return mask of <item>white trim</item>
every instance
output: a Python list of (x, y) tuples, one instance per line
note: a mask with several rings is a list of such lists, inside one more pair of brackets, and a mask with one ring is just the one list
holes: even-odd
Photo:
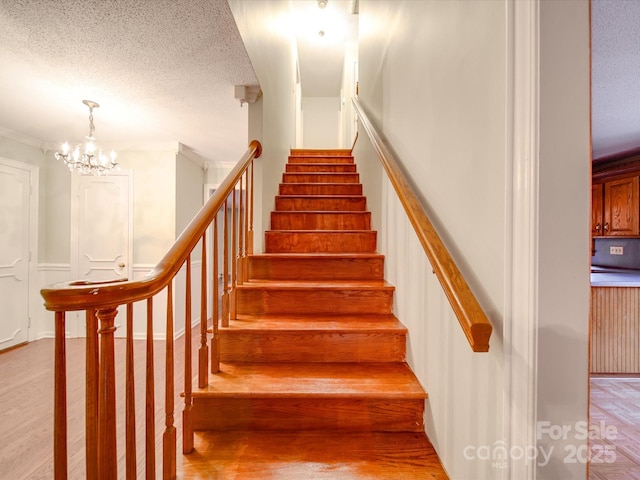
[(198, 154), (189, 147), (179, 142), (178, 147), (178, 154), (182, 155), (196, 165), (201, 168), (206, 172), (209, 168), (209, 164), (207, 160), (203, 157)]
[[(100, 142), (101, 147), (105, 150), (115, 150), (116, 152), (127, 151), (131, 152), (135, 151), (156, 152), (172, 152), (176, 154), (180, 151), (179, 142), (175, 141), (169, 142), (155, 142), (143, 144), (141, 143), (106, 143)], [(46, 151), (58, 151), (62, 142), (58, 143), (48, 142), (41, 143), (36, 145)]]
[(8, 128), (0, 125), (0, 135), (4, 137), (45, 151), (45, 145), (42, 141), (24, 134)]
[[(536, 446), (537, 348), (538, 209), (539, 119), (539, 0), (532, 0), (527, 2), (507, 2), (508, 44), (507, 72), (509, 84), (507, 122), (513, 128), (508, 132), (507, 153), (506, 231), (505, 240), (507, 255), (505, 265), (505, 320), (504, 324), (505, 440), (509, 446)], [(504, 477), (531, 480), (536, 478), (535, 462), (511, 459)]]
[(70, 264), (56, 263), (39, 263), (37, 269), (38, 271), (42, 271), (44, 272), (49, 271), (70, 272), (71, 268)]
[(238, 162), (226, 161), (214, 161), (214, 164), (216, 168), (223, 169), (229, 169), (229, 170), (235, 167), (237, 163)]

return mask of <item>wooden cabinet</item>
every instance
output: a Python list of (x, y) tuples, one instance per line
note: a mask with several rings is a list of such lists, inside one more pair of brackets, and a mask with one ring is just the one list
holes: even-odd
[(601, 236), (602, 232), (604, 213), (604, 188), (602, 183), (592, 184), (592, 236)]
[(640, 236), (639, 176), (633, 176), (600, 183), (592, 184), (592, 236)]

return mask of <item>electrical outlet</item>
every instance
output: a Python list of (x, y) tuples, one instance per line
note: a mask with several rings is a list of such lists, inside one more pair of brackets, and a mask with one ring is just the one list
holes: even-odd
[(620, 246), (610, 246), (610, 254), (613, 255), (623, 255), (624, 253), (624, 247)]

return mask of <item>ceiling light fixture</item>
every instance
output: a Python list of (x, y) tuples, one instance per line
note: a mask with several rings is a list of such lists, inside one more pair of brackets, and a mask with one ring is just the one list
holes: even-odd
[(116, 158), (116, 153), (112, 150), (109, 156), (105, 155), (100, 147), (96, 144), (94, 135), (93, 109), (99, 107), (99, 104), (90, 100), (84, 100), (81, 102), (89, 107), (89, 133), (84, 144), (76, 146), (72, 153), (70, 153), (70, 147), (66, 141), (62, 146), (62, 152), (55, 152), (55, 159), (64, 161), (70, 171), (74, 171), (80, 175), (107, 175), (111, 170), (119, 168)]
[(326, 7), (328, 2), (328, 0), (317, 0), (318, 7), (322, 9)]

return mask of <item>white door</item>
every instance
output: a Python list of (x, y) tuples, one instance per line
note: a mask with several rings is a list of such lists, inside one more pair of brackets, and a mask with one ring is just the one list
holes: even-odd
[[(132, 270), (131, 261), (132, 239), (132, 177), (129, 171), (110, 172), (109, 176), (73, 176), (72, 185), (73, 196), (72, 211), (72, 230), (71, 255), (73, 280), (103, 281), (126, 278), (131, 279)], [(84, 315), (80, 315), (77, 336), (84, 336)], [(124, 323), (123, 310), (121, 308), (115, 323)]]
[(29, 313), (29, 291), (30, 213), (30, 174), (28, 170), (12, 167), (0, 161), (0, 326), (0, 350), (28, 341)]

